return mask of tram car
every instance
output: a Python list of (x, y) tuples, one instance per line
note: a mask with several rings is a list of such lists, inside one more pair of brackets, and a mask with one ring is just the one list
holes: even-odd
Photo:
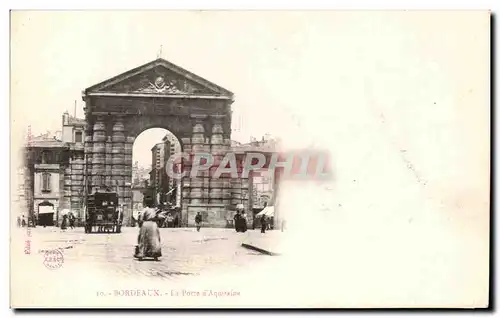
[(121, 228), (123, 219), (123, 215), (118, 206), (118, 194), (115, 192), (101, 190), (95, 192), (88, 197), (85, 227), (85, 233), (121, 233)]

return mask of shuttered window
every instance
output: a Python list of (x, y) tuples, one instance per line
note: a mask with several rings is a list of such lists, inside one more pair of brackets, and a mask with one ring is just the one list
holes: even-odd
[(51, 174), (46, 172), (45, 171), (42, 175), (42, 191), (45, 192), (51, 192)]

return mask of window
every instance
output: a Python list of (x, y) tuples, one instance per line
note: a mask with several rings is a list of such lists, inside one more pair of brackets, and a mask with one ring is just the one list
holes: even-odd
[(51, 175), (50, 173), (44, 172), (42, 175), (42, 192), (51, 192), (51, 182), (50, 184)]
[(75, 131), (75, 142), (80, 143), (82, 142), (82, 133), (81, 131), (77, 131), (76, 133)]
[(49, 155), (48, 151), (43, 151), (41, 155), (41, 160), (42, 162), (40, 163), (44, 164), (48, 164), (49, 162)]

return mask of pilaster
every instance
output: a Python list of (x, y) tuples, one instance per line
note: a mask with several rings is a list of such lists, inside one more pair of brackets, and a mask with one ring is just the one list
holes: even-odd
[[(204, 122), (208, 115), (190, 115), (194, 123), (192, 131), (191, 144), (192, 154), (201, 153), (206, 153), (205, 143), (206, 143), (205, 137), (205, 133)], [(190, 186), (189, 201), (190, 204), (198, 204), (205, 203), (206, 197), (205, 193), (204, 180), (205, 178), (199, 172), (198, 175), (192, 178), (190, 176), (189, 186)], [(188, 165), (192, 167), (192, 162)]]
[(104, 185), (105, 166), (106, 136), (106, 128), (105, 124), (104, 117), (98, 116), (94, 125), (93, 130), (93, 135), (92, 139), (93, 143), (92, 158), (92, 187), (98, 187)]
[(111, 171), (113, 180), (113, 187), (118, 193), (119, 200), (119, 204), (124, 204), (125, 188), (125, 178), (126, 174), (125, 167), (125, 140), (123, 120), (123, 116), (115, 116), (115, 117), (112, 129), (112, 167)]

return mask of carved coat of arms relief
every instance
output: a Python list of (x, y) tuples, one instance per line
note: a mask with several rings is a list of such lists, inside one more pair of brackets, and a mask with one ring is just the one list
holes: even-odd
[[(188, 87), (188, 83), (183, 83), (176, 80), (166, 80), (163, 76), (159, 76), (153, 81), (149, 81), (147, 86), (143, 87), (138, 90), (140, 92), (154, 93), (177, 94), (187, 94), (189, 91), (184, 88)], [(180, 85), (183, 88), (179, 88)]]

